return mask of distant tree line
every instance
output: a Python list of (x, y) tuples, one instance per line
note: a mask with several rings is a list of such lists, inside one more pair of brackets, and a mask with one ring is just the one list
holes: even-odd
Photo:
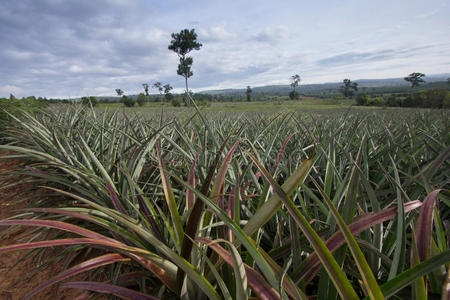
[(173, 88), (169, 83), (164, 85), (160, 82), (155, 82), (152, 87), (158, 90), (159, 95), (153, 96), (149, 94), (149, 89), (150, 87), (148, 83), (143, 83), (142, 88), (144, 89), (144, 93), (141, 93), (136, 96), (127, 96), (123, 90), (119, 88), (115, 90), (118, 97), (121, 97), (120, 100), (126, 107), (133, 107), (136, 103), (140, 106), (144, 106), (148, 102), (162, 102), (166, 101), (168, 102), (172, 101), (173, 96), (171, 92)]
[[(356, 96), (356, 104), (362, 106), (378, 106), (401, 107), (411, 107), (434, 108), (450, 108), (450, 92), (445, 88), (430, 89), (419, 91), (414, 93), (414, 89), (422, 85), (426, 81), (422, 78), (426, 75), (418, 72), (413, 72), (403, 79), (409, 83), (410, 83), (410, 94), (394, 94), (394, 93), (371, 97), (364, 93), (361, 93)], [(450, 85), (450, 80), (448, 80), (448, 84)]]
[(0, 98), (0, 139), (3, 139), (3, 134), (8, 123), (11, 119), (10, 114), (15, 115), (19, 115), (23, 111), (25, 111), (32, 114), (38, 111), (52, 102), (56, 102), (56, 99), (49, 99), (41, 97), (37, 98), (33, 96), (18, 98), (11, 94), (9, 98)]
[[(190, 100), (194, 98), (198, 106), (206, 106), (213, 102), (273, 101), (294, 100), (300, 98), (297, 90), (301, 77), (297, 74), (290, 77), (290, 91), (278, 86), (258, 88), (253, 88), (249, 86), (245, 89), (222, 93), (192, 93), (172, 94), (172, 85), (156, 82), (151, 85), (147, 83), (142, 83), (143, 93), (136, 95), (126, 95), (122, 88), (114, 89), (118, 97), (86, 96), (79, 99), (58, 99), (29, 96), (20, 99), (11, 94), (9, 98), (0, 98), (3, 103), (15, 103), (19, 106), (29, 103), (39, 103), (43, 105), (58, 103), (64, 104), (77, 102), (94, 107), (100, 103), (109, 103), (120, 102), (129, 108), (136, 105), (143, 106), (147, 103), (152, 102), (169, 103), (174, 106), (188, 105)], [(344, 79), (341, 85), (334, 84), (334, 88), (325, 86), (323, 91), (308, 91), (307, 88), (302, 88), (302, 95), (307, 95), (319, 98), (333, 98), (337, 100), (345, 98), (354, 98), (358, 106), (385, 106), (449, 108), (448, 92), (450, 88), (450, 78), (446, 81), (429, 83), (425, 85), (424, 74), (416, 72), (411, 74), (403, 79), (409, 83), (410, 87), (404, 86), (360, 87), (349, 79)], [(157, 93), (152, 95), (148, 92), (151, 88), (156, 89)]]
[(362, 106), (376, 106), (399, 107), (411, 107), (434, 108), (450, 108), (450, 92), (445, 89), (432, 89), (416, 92), (412, 94), (388, 94), (381, 96), (376, 96), (370, 97), (364, 93), (358, 93), (355, 99), (357, 105)]
[(42, 105), (46, 105), (52, 103), (71, 103), (71, 100), (65, 99), (54, 98), (40, 97), (31, 96), (19, 98), (17, 98), (12, 94), (11, 93), (9, 98), (0, 98), (0, 101), (3, 103), (9, 102), (10, 103), (17, 101), (16, 103), (20, 105), (20, 104), (29, 103), (38, 103)]

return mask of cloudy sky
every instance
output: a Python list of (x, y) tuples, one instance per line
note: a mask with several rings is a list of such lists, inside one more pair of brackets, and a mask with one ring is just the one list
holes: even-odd
[(402, 77), (412, 72), (431, 74), (450, 72), (450, 2), (446, 0), (348, 0), (340, 1), (278, 0), (126, 0), (0, 0), (0, 97), (12, 94), (18, 97), (31, 95), (53, 97), (73, 97), (91, 95), (112, 95), (117, 87), (130, 94), (141, 92), (141, 83), (167, 82), (181, 92), (184, 79), (176, 74), (178, 60), (177, 55), (167, 49), (173, 32), (178, 32), (185, 28), (195, 28), (203, 47), (198, 51), (191, 52), (194, 62), (190, 86), (195, 91), (220, 88), (242, 88), (248, 85), (288, 84), (290, 75), (300, 74), (303, 83), (314, 83), (340, 81), (344, 78), (352, 79)]

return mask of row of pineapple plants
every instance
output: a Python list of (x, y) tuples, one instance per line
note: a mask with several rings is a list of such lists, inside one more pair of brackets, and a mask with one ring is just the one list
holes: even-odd
[[(25, 113), (11, 124), (1, 149), (8, 152), (2, 159), (21, 158), (24, 166), (10, 175), (20, 179), (8, 186), (25, 183), (40, 193), (26, 193), (23, 199), (31, 207), (0, 223), (12, 230), (25, 226), (34, 228), (32, 234), (12, 245), (1, 245), (0, 254), (27, 248), (40, 257), (48, 247), (61, 247), (60, 255), (43, 264), (60, 261), (67, 267), (63, 272), (44, 282), (24, 298), (31, 298), (50, 285), (86, 290), (85, 296), (94, 298), (102, 292), (126, 299), (246, 299), (254, 297), (265, 299), (361, 299), (381, 299), (392, 296), (404, 299), (448, 296), (450, 251), (447, 231), (449, 215), (448, 178), (449, 135), (448, 112), (426, 111), (404, 113), (400, 111), (368, 112), (353, 110), (332, 112), (259, 114), (201, 114), (198, 110), (183, 114), (166, 112), (150, 115), (100, 111), (75, 106), (67, 109), (47, 110), (36, 116)], [(69, 279), (80, 273), (89, 273), (88, 280), (74, 282)]]

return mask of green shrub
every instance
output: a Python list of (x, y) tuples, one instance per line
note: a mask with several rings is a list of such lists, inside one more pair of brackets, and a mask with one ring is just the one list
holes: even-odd
[(172, 106), (177, 107), (181, 106), (181, 102), (180, 102), (179, 98), (176, 97), (172, 97), (171, 102)]
[(394, 107), (402, 105), (401, 104), (401, 99), (397, 97), (394, 95), (389, 95), (386, 99), (386, 105), (390, 107)]
[(85, 105), (92, 105), (94, 108), (98, 103), (98, 101), (96, 97), (92, 96), (88, 97), (82, 97), (81, 99), (81, 103)]
[(148, 98), (145, 94), (141, 93), (140, 93), (137, 98), (136, 102), (137, 102), (139, 106), (144, 106), (147, 101), (147, 97)]
[(444, 105), (444, 103), (449, 96), (449, 92), (445, 89), (432, 89), (434, 90), (429, 90), (425, 91), (425, 95), (424, 96), (425, 100), (424, 107), (438, 108), (442, 108)]
[(210, 106), (210, 102), (207, 101), (203, 99), (199, 99), (201, 100), (197, 100), (196, 103), (199, 106), (206, 107)]
[(299, 96), (298, 92), (294, 91), (292, 91), (289, 93), (289, 97), (291, 100), (295, 100), (299, 98)]
[(135, 101), (132, 97), (124, 96), (126, 95), (122, 96), (121, 102), (127, 107), (133, 107), (135, 105)]
[(368, 97), (367, 94), (363, 93), (358, 93), (355, 100), (357, 105), (364, 106), (362, 105), (367, 105), (368, 101)]
[(447, 94), (444, 100), (443, 101), (442, 108), (450, 109), (450, 92), (447, 92)]
[(386, 103), (384, 98), (382, 97), (372, 97), (371, 99), (370, 97), (367, 103), (367, 105), (372, 106), (384, 106), (385, 104)]

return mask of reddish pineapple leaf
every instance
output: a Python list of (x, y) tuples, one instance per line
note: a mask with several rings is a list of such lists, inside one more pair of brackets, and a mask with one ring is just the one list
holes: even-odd
[(97, 233), (75, 225), (63, 222), (50, 220), (36, 220), (38, 219), (30, 220), (18, 220), (13, 219), (9, 220), (4, 220), (0, 221), (0, 226), (7, 226), (14, 225), (25, 226), (48, 227), (70, 232), (74, 233), (90, 238), (102, 240), (108, 240), (114, 242), (118, 242), (113, 239), (107, 237), (103, 235)]
[[(252, 289), (258, 297), (260, 299), (267, 299), (265, 300), (274, 299), (280, 299), (280, 296), (277, 291), (268, 284), (261, 274), (260, 274), (254, 269), (244, 263), (244, 266), (248, 282), (248, 284)], [(229, 251), (225, 249), (212, 240), (206, 238), (198, 237), (196, 240), (208, 246), (212, 249), (229, 265), (233, 267), (232, 259)]]
[(72, 282), (66, 283), (61, 285), (61, 288), (68, 288), (81, 289), (107, 294), (111, 294), (119, 297), (123, 299), (132, 300), (146, 300), (144, 299), (152, 300), (159, 299), (159, 298), (126, 288), (111, 284), (103, 283), (99, 282), (85, 281), (81, 281), (77, 282)]
[(220, 192), (223, 188), (224, 183), (225, 181), (225, 177), (230, 163), (234, 153), (239, 143), (238, 139), (228, 152), (219, 170), (214, 183), (213, 188), (211, 192), (210, 198), (214, 200), (216, 196), (220, 194)]
[(155, 220), (152, 216), (152, 215), (147, 205), (141, 195), (137, 194), (137, 198), (139, 203), (139, 207), (143, 215), (149, 223), (155, 236), (162, 242), (165, 243), (165, 241), (156, 221)]
[[(397, 216), (397, 207), (393, 207), (374, 213), (369, 213), (358, 218), (354, 222), (348, 226), (353, 235), (356, 235), (369, 228), (375, 225), (394, 218)], [(306, 283), (310, 282), (316, 274), (321, 268), (320, 262), (315, 253), (313, 253), (308, 257), (307, 262), (298, 275), (298, 279), (305, 279)], [(341, 232), (339, 231), (331, 236), (326, 242), (326, 246), (332, 253), (345, 244), (345, 240)], [(423, 204), (418, 200), (404, 203), (404, 209), (405, 213), (420, 207)]]
[(44, 289), (56, 283), (80, 273), (88, 271), (99, 267), (118, 262), (123, 262), (130, 261), (130, 259), (120, 254), (116, 253), (112, 253), (97, 257), (81, 263), (67, 270), (48, 280), (37, 287), (25, 296), (22, 300), (26, 300), (29, 299)]
[(124, 214), (126, 214), (126, 212), (121, 203), (117, 195), (112, 186), (109, 182), (106, 182), (106, 186), (111, 198), (114, 208)]
[[(189, 260), (193, 245), (192, 240), (194, 240), (201, 218), (203, 211), (204, 206), (203, 201), (194, 201), (194, 205), (191, 213), (187, 221), (185, 229), (185, 235), (183, 241), (182, 258)], [(207, 175), (200, 190), (203, 195), (207, 195), (208, 191), (214, 175), (215, 171), (220, 160), (222, 154), (231, 136), (230, 134), (225, 140), (221, 146), (208, 170)], [(179, 278), (181, 278), (183, 274), (180, 272)]]
[(137, 253), (148, 254), (148, 252), (142, 249), (129, 246), (122, 244), (118, 242), (114, 242), (107, 240), (101, 240), (90, 238), (70, 238), (66, 239), (51, 240), (35, 242), (17, 244), (5, 246), (0, 247), (0, 254), (2, 253), (19, 250), (39, 248), (59, 246), (66, 245), (76, 245), (87, 244), (96, 245), (109, 248), (112, 248), (132, 253)]
[(276, 174), (278, 170), (279, 164), (280, 163), (286, 148), (288, 143), (295, 133), (292, 133), (286, 138), (278, 154), (272, 171), (273, 177), (276, 177)]
[[(188, 176), (188, 182), (191, 186), (195, 188), (196, 187), (195, 172), (195, 167), (197, 163), (200, 154), (201, 148), (197, 153), (193, 163), (192, 162)], [(194, 193), (190, 190), (187, 190), (186, 197), (187, 198), (186, 203), (186, 209), (188, 210), (189, 208), (194, 206), (195, 201), (195, 197)]]
[[(0, 222), (0, 226), (11, 225), (23, 225), (45, 227), (49, 227), (79, 234), (89, 238), (76, 238), (53, 240), (19, 244), (0, 247), (0, 254), (6, 252), (25, 249), (29, 249), (67, 245), (75, 245), (88, 244), (95, 245), (109, 249), (120, 250), (126, 253), (152, 272), (167, 286), (173, 291), (177, 290), (174, 278), (173, 278), (162, 268), (155, 263), (148, 259), (139, 255), (140, 254), (149, 256), (150, 252), (140, 248), (129, 246), (115, 240), (77, 226), (72, 224), (57, 221), (41, 220), (5, 220)], [(66, 212), (68, 214), (78, 215), (77, 214)], [(63, 211), (58, 212), (63, 214)]]
[(426, 197), (420, 210), (419, 217), (416, 226), (416, 243), (420, 260), (421, 261), (425, 261), (429, 257), (431, 246), (432, 231), (433, 219), (433, 212), (436, 202), (437, 196), (442, 189), (437, 190), (433, 191)]
[[(237, 189), (235, 185), (231, 190), (229, 197), (228, 196), (227, 214), (230, 219), (234, 219), (235, 200), (235, 194)], [(228, 233), (227, 235), (230, 242), (233, 242), (233, 234), (231, 229), (227, 229)]]

